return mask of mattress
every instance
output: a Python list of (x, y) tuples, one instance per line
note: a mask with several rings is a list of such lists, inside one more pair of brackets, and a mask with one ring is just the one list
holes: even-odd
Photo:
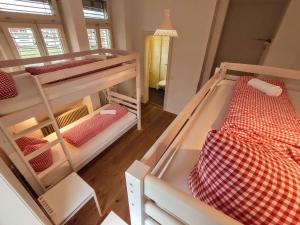
[(17, 97), (1, 100), (0, 101), (1, 106), (0, 109), (0, 115), (3, 115), (33, 106), (38, 104), (42, 102), (42, 100), (38, 90), (31, 75), (27, 74), (22, 74), (20, 75), (16, 75), (13, 77), (15, 81), (18, 93)]
[[(223, 80), (217, 86), (208, 98), (202, 103), (202, 107), (199, 109), (197, 119), (192, 124), (188, 132), (189, 132), (179, 149), (174, 155), (171, 162), (162, 176), (162, 179), (169, 183), (171, 185), (186, 193), (191, 194), (188, 184), (188, 177), (190, 172), (197, 161), (208, 132), (213, 129), (219, 129), (222, 125), (230, 102), (235, 81)], [(289, 90), (288, 93), (298, 115), (300, 116), (300, 91)]]
[[(136, 124), (137, 118), (135, 114), (129, 112), (123, 117), (115, 122), (103, 131), (93, 138), (78, 148), (72, 145), (67, 142), (65, 142), (70, 154), (71, 158), (77, 172), (80, 169), (96, 156), (104, 150), (118, 138)], [(70, 172), (70, 168), (67, 161), (53, 170), (50, 168), (42, 172), (43, 179), (42, 179), (45, 185), (50, 185), (55, 183), (61, 179), (61, 177), (66, 176)], [(56, 165), (65, 160), (65, 156), (62, 149), (60, 145), (55, 145), (52, 149), (54, 164)], [(87, 119), (88, 118), (83, 119), (75, 122), (61, 129), (61, 133), (62, 132), (75, 126), (79, 123)], [(56, 140), (56, 134), (54, 133), (44, 138), (50, 141)]]

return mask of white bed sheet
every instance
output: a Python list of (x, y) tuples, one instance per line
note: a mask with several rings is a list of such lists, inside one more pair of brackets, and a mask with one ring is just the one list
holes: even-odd
[[(203, 103), (197, 119), (192, 125), (188, 136), (184, 140), (179, 150), (175, 154), (170, 164), (161, 178), (173, 186), (189, 194), (191, 194), (188, 184), (188, 177), (190, 172), (197, 161), (208, 132), (213, 129), (217, 129), (221, 127), (232, 96), (232, 89), (235, 81), (223, 80), (218, 85), (212, 94)], [(288, 93), (298, 115), (300, 116), (300, 91), (290, 91), (289, 89)]]
[(18, 94), (16, 97), (3, 100), (0, 100), (0, 115), (3, 115), (33, 106), (42, 102), (42, 100), (38, 90), (31, 75), (27, 74), (21, 74), (23, 75), (18, 75), (14, 76), (15, 83), (17, 88)]
[[(114, 123), (96, 136), (78, 148), (72, 145), (67, 142), (65, 142), (70, 154), (72, 160), (74, 164), (77, 171), (80, 169), (96, 156), (106, 149), (107, 147), (128, 130), (136, 124), (137, 118), (135, 114), (128, 112), (126, 115)], [(67, 175), (70, 171), (70, 169), (67, 162), (50, 172), (46, 170), (42, 172), (48, 174), (44, 176), (43, 181), (46, 185), (50, 185), (57, 182), (63, 176)], [(54, 164), (64, 160), (65, 158), (63, 151), (60, 145), (55, 145), (52, 149)], [(80, 122), (82, 122), (82, 120), (71, 124), (61, 129), (62, 132), (75, 126)], [(44, 138), (50, 141), (55, 140), (57, 135), (52, 134)]]

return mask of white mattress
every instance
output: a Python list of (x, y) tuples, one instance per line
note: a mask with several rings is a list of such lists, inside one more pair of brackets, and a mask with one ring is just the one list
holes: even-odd
[(42, 102), (42, 100), (38, 90), (31, 75), (27, 74), (23, 74), (21, 75), (17, 75), (13, 77), (16, 83), (17, 90), (18, 94), (16, 97), (3, 100), (0, 100), (1, 107), (0, 108), (0, 115), (3, 115), (33, 106)]
[[(126, 115), (114, 123), (106, 129), (90, 140), (78, 148), (72, 145), (67, 142), (65, 142), (70, 154), (72, 160), (75, 166), (76, 170), (80, 169), (96, 156), (108, 147), (112, 143), (123, 134), (136, 124), (137, 120), (136, 116), (132, 113), (128, 112)], [(48, 174), (44, 176), (43, 181), (46, 185), (50, 185), (57, 182), (63, 176), (68, 174), (70, 170), (67, 162), (50, 172), (51, 168), (49, 168), (41, 173)], [(63, 161), (65, 158), (64, 154), (60, 145), (55, 145), (52, 149), (54, 164)], [(77, 121), (61, 129), (62, 132), (75, 126), (82, 121), (87, 119), (86, 117), (85, 119)], [(44, 138), (50, 141), (55, 140), (57, 135), (52, 134)]]
[[(232, 93), (232, 88), (235, 82), (227, 80), (223, 80), (208, 98), (203, 103), (197, 119), (191, 127), (187, 136), (184, 140), (180, 148), (174, 156), (170, 164), (161, 178), (173, 186), (187, 193), (191, 193), (189, 188), (187, 179), (191, 170), (198, 160), (199, 154), (206, 139), (207, 133), (211, 130), (220, 128), (223, 123), (225, 114), (229, 105)], [(298, 115), (300, 116), (300, 91), (289, 91), (289, 96), (293, 104)]]

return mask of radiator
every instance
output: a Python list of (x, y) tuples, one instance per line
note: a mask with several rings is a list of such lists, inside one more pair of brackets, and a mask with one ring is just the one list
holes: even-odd
[[(60, 129), (61, 128), (64, 127), (77, 120), (89, 114), (88, 111), (88, 109), (86, 105), (82, 106), (80, 106), (63, 113), (55, 117), (58, 125)], [(54, 129), (52, 125), (50, 125), (41, 129), (44, 136), (46, 136), (54, 132)]]

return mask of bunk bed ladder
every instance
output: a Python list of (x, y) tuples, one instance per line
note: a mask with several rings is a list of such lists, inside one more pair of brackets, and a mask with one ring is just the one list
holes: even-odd
[[(38, 149), (25, 156), (24, 155), (22, 151), (18, 145), (15, 141), (20, 138), (30, 134), (46, 126), (51, 125), (54, 127), (57, 125), (56, 121), (53, 121), (54, 116), (51, 120), (51, 114), (49, 114), (49, 119), (45, 121), (24, 130), (15, 134), (11, 134), (6, 128), (0, 120), (0, 127), (9, 142), (13, 147), (16, 151), (16, 152), (19, 156), (24, 161), (25, 165), (30, 172), (31, 172), (43, 191), (45, 191), (53, 185), (47, 186), (43, 183), (42, 178), (43, 180), (43, 171), (38, 174), (36, 173), (30, 164), (30, 161), (39, 155), (45, 152), (49, 149), (58, 144), (60, 144), (65, 153), (66, 151), (67, 153), (66, 147), (63, 145), (65, 144), (62, 138), (62, 137), (57, 134), (57, 139), (44, 145)], [(73, 172), (75, 170), (74, 169), (68, 157), (68, 155), (66, 155), (66, 160), (61, 160), (63, 161), (58, 162), (57, 167), (66, 162), (67, 160)], [(56, 166), (52, 169), (55, 170)], [(59, 135), (60, 133), (58, 129)]]
[[(44, 191), (46, 191), (46, 188), (42, 181), (38, 176), (30, 164), (28, 158), (26, 159), (24, 155), (18, 145), (17, 145), (15, 141), (19, 135), (20, 134), (14, 135), (12, 136), (9, 131), (7, 131), (6, 127), (0, 121), (0, 127), (2, 131), (11, 145), (12, 145), (19, 157), (24, 160), (25, 165), (27, 168), (33, 175), (35, 179), (42, 189)], [(30, 154), (26, 156), (30, 156), (32, 154)], [(30, 129), (31, 131), (34, 129)], [(23, 134), (26, 132), (22, 132)]]
[(57, 143), (61, 145), (62, 149), (69, 164), (69, 165), (74, 172), (75, 170), (75, 168), (71, 160), (71, 157), (69, 152), (64, 141), (55, 117), (50, 104), (45, 93), (42, 85), (37, 75), (36, 77), (35, 75), (34, 79), (36, 83), (43, 100), (43, 102), (46, 107), (51, 124), (52, 125), (57, 136)]
[[(30, 160), (45, 152), (52, 147), (56, 145), (60, 144), (65, 156), (65, 160), (62, 160), (55, 165), (51, 170), (54, 170), (61, 165), (67, 162), (73, 172), (75, 169), (72, 163), (69, 152), (63, 139), (58, 125), (55, 117), (52, 110), (42, 86), (37, 77), (34, 77), (34, 79), (40, 92), (42, 99), (47, 111), (48, 115), (48, 119), (45, 121), (24, 130), (15, 134), (11, 134), (4, 124), (0, 120), (0, 127), (9, 142), (16, 151), (18, 155), (24, 162), (27, 168), (31, 173), (44, 192), (55, 184), (49, 185), (51, 186), (46, 186), (43, 181), (44, 175), (43, 171), (39, 173), (35, 172), (30, 163)], [(44, 127), (49, 126), (47, 125), (52, 125), (56, 134), (57, 139), (44, 145), (40, 148), (33, 152), (25, 156), (15, 141), (20, 138), (32, 133), (35, 131), (39, 130)], [(65, 177), (61, 177), (62, 180)]]

